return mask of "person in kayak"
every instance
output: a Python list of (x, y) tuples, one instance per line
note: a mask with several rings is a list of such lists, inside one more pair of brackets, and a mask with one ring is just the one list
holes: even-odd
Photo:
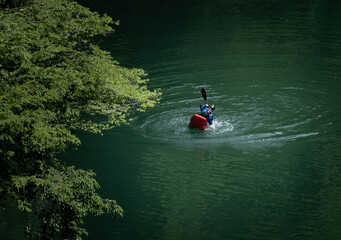
[(212, 126), (213, 120), (213, 116), (212, 112), (215, 110), (215, 106), (213, 105), (212, 105), (205, 104), (200, 106), (200, 115), (206, 118), (210, 126), (211, 124)]

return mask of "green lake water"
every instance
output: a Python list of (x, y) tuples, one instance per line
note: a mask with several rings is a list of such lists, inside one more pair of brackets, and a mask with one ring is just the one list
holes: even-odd
[[(135, 114), (130, 125), (117, 128), (106, 133), (103, 137), (91, 135), (81, 135), (82, 145), (77, 152), (68, 152), (64, 158), (82, 168), (94, 170), (101, 185), (100, 193), (105, 197), (116, 199), (125, 211), (123, 219), (113, 219), (109, 216), (87, 218), (86, 225), (90, 233), (88, 239), (232, 239), (320, 239), (337, 240), (341, 235), (341, 55), (341, 1), (155, 1), (103, 1), (80, 1), (84, 5), (101, 13), (106, 13), (122, 22), (116, 32), (103, 40), (100, 46), (109, 51), (124, 66), (142, 68), (149, 74), (149, 88), (162, 88), (163, 96), (159, 105), (145, 113)], [(190, 117), (199, 111), (199, 107), (204, 101), (200, 93), (202, 87), (206, 87), (208, 103), (216, 105), (214, 126), (204, 132), (190, 132), (187, 127)]]
[[(127, 67), (143, 68), (148, 74), (150, 89), (161, 88), (163, 93), (161, 103), (143, 113), (133, 114), (131, 125), (119, 127), (105, 133), (103, 137), (89, 134), (81, 135), (82, 144), (78, 151), (70, 151), (63, 154), (63, 159), (81, 168), (94, 170), (101, 187), (100, 192), (103, 197), (115, 199), (125, 210), (123, 219), (109, 216), (87, 218), (85, 225), (90, 234), (85, 240), (112, 239), (142, 240), (146, 239), (189, 240), (225, 239), (232, 240), (314, 239), (339, 240), (341, 233), (341, 1), (324, 1), (320, 0), (288, 1), (225, 0), (209, 1), (198, 0), (184, 1), (89, 0), (79, 2), (100, 14), (105, 13), (122, 22), (115, 33), (104, 39), (100, 44), (103, 49), (111, 51), (114, 58)], [(199, 92), (202, 87), (206, 87), (208, 103), (216, 105), (214, 125), (204, 132), (189, 131), (187, 127), (191, 116), (199, 111), (199, 106), (205, 102)]]

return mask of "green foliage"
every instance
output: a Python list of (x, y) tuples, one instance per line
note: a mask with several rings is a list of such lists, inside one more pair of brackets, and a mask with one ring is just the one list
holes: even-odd
[[(12, 182), (15, 190), (10, 194), (18, 200), (18, 205), (21, 210), (28, 212), (34, 211), (37, 216), (41, 219), (41, 232), (34, 232), (28, 224), (26, 230), (29, 235), (38, 239), (52, 239), (55, 232), (61, 232), (62, 239), (74, 239), (75, 236), (79, 236), (86, 233), (85, 229), (78, 226), (83, 223), (82, 218), (89, 214), (98, 215), (107, 213), (111, 213), (115, 216), (122, 216), (123, 212), (122, 208), (113, 200), (103, 199), (94, 191), (100, 187), (94, 178), (95, 174), (91, 171), (77, 170), (73, 167), (69, 167), (61, 171), (51, 168), (47, 172), (43, 177), (29, 176), (16, 176), (12, 177)], [(30, 201), (35, 203), (34, 209), (31, 204), (27, 202), (25, 195), (34, 196)]]
[(31, 0), (0, 0), (0, 6), (4, 7), (8, 7), (12, 8), (14, 7), (18, 7), (29, 4), (29, 3), (33, 1)]
[[(75, 147), (81, 143), (75, 134), (80, 131), (89, 131), (97, 134), (126, 122), (132, 111), (143, 111), (148, 107), (152, 107), (159, 101), (160, 90), (149, 91), (146, 86), (148, 80), (142, 69), (128, 69), (121, 66), (111, 57), (110, 53), (102, 50), (94, 43), (93, 38), (99, 35), (105, 35), (113, 32), (112, 20), (108, 15), (101, 16), (69, 0), (31, 0), (18, 8), (0, 9), (0, 155), (0, 197), (9, 195), (17, 199), (19, 209), (36, 214), (42, 221), (42, 231), (35, 236), (42, 239), (58, 232), (67, 239), (77, 239), (86, 231), (80, 228), (81, 218), (90, 213), (97, 215), (110, 212), (121, 215), (122, 211), (113, 200), (104, 200), (94, 192), (98, 187), (93, 173), (64, 167), (55, 157), (56, 153), (63, 151), (70, 145)], [(42, 202), (43, 210), (33, 207)]]

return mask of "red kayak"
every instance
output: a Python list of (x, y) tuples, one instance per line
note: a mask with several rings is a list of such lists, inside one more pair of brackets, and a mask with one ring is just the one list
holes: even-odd
[(191, 129), (205, 130), (208, 126), (208, 123), (206, 118), (197, 114), (194, 114), (191, 119), (188, 127)]

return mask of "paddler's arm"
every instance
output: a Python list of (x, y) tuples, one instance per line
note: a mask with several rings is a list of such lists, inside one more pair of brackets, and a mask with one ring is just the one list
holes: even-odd
[(213, 121), (213, 115), (212, 112), (209, 116), (208, 121), (209, 125), (212, 125)]

